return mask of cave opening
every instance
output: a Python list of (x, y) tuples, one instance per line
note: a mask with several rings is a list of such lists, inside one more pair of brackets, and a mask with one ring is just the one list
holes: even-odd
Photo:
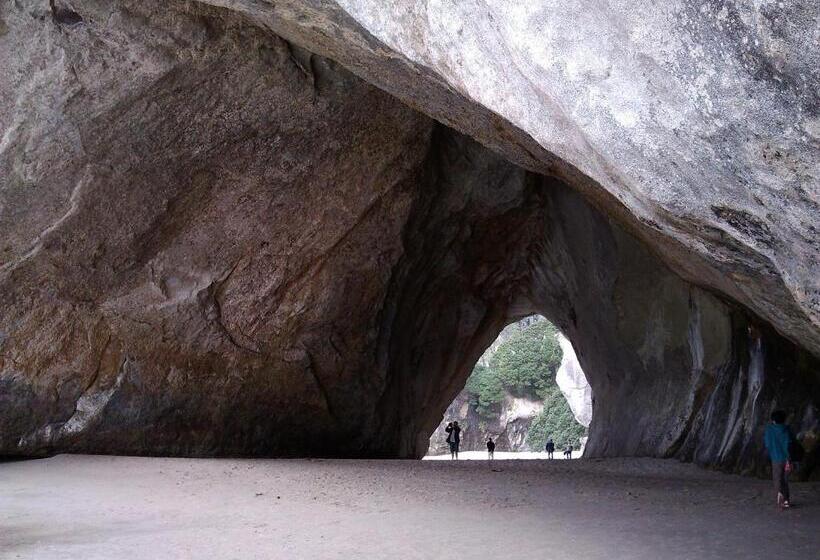
[[(645, 242), (564, 181), (524, 169), (449, 127), (433, 125), (422, 175), (425, 186), (406, 220), (403, 257), (396, 267), (390, 294), (403, 294), (382, 318), (389, 321), (382, 344), (387, 376), (376, 409), (378, 431), (362, 439), (363, 454), (412, 458), (442, 451), (441, 441), (431, 440), (448, 408), (465, 387), (476, 363), (507, 324), (540, 313), (571, 341), (595, 398), (595, 413), (589, 425), (583, 457), (646, 456), (675, 458), (740, 472), (765, 474), (761, 432), (773, 405), (801, 412), (813, 424), (812, 407), (796, 388), (813, 386), (811, 361), (783, 350), (791, 345), (770, 328), (763, 327), (763, 343), (751, 339), (749, 325), (761, 323), (744, 308), (685, 279), (671, 269)], [(761, 385), (759, 372), (765, 360), (769, 385)], [(464, 445), (482, 454), (484, 441)]]
[(440, 423), (430, 437), (426, 459), (445, 459), (451, 457), (447, 429), (455, 420), (460, 427), (459, 459), (487, 459), (487, 440), (494, 442), (494, 457), (500, 459), (542, 459), (547, 457), (545, 449), (547, 441), (553, 442), (554, 458), (577, 458), (582, 456), (592, 415), (592, 391), (569, 339), (542, 315), (530, 315), (506, 325), (477, 361), (463, 387), (448, 406)]

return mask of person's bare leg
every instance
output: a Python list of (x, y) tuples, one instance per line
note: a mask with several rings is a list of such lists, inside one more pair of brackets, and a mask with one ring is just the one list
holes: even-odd
[(790, 507), (790, 495), (788, 481), (788, 473), (787, 473), (784, 465), (781, 476), (781, 480), (780, 485), (781, 491), (784, 497), (784, 507)]
[(785, 487), (785, 463), (781, 462), (776, 462), (772, 461), (772, 476), (776, 497), (776, 503), (778, 507), (784, 507), (788, 499), (787, 495), (788, 491)]

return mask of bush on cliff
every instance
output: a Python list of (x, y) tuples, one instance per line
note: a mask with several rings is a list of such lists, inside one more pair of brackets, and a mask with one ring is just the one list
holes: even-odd
[(497, 404), (501, 402), (506, 394), (540, 400), (550, 393), (551, 389), (557, 387), (555, 383), (555, 374), (561, 362), (562, 352), (557, 338), (558, 330), (548, 321), (539, 321), (513, 333), (508, 339), (501, 344), (496, 352), (490, 359), (489, 367), (481, 364), (477, 364), (465, 387), (470, 396), (471, 402), (482, 415), (486, 416), (497, 411)]
[(497, 351), (490, 360), (490, 367), (495, 372), (504, 388), (514, 396), (543, 399), (550, 388), (555, 387), (555, 375), (561, 361), (562, 353), (558, 340), (558, 331), (549, 321), (538, 321), (513, 334), (510, 338), (500, 345)]
[(585, 433), (585, 428), (575, 420), (569, 405), (557, 386), (549, 390), (549, 394), (544, 399), (544, 410), (535, 418), (530, 426), (527, 436), (527, 443), (532, 451), (543, 451), (548, 437), (552, 438), (556, 446), (556, 450), (561, 451), (569, 444), (578, 449), (580, 445), (580, 439)]

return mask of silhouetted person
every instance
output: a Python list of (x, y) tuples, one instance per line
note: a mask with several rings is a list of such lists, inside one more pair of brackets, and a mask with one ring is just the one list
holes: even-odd
[(776, 410), (771, 415), (771, 423), (765, 429), (764, 442), (772, 463), (772, 473), (776, 497), (777, 507), (786, 508), (790, 507), (790, 501), (788, 482), (788, 475), (791, 468), (789, 448), (793, 438), (789, 428), (785, 425), (786, 415), (784, 411)]
[(451, 454), (451, 459), (458, 459), (458, 455), (460, 442), (460, 433), (461, 429), (456, 421), (448, 424), (445, 430), (448, 434), (447, 440), (446, 440), (449, 445)]
[(545, 446), (545, 450), (549, 459), (553, 459), (553, 454), (555, 449), (555, 445), (552, 439), (553, 438), (549, 438)]
[(488, 457), (490, 460), (494, 459), (494, 453), (496, 445), (495, 444), (492, 438), (490, 437), (487, 442), (486, 444), (488, 453)]
[(571, 445), (567, 445), (564, 452), (564, 457), (567, 459), (571, 459), (573, 448)]

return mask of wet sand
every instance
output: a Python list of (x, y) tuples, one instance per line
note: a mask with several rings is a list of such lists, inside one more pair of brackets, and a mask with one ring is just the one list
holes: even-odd
[(798, 507), (782, 513), (774, 509), (770, 482), (720, 474), (671, 461), (646, 459), (550, 461), (382, 461), (183, 459), (88, 456), (59, 456), (45, 460), (0, 463), (0, 558), (7, 559), (257, 559), (460, 559), (465, 558), (648, 559), (807, 559), (820, 557), (820, 483), (794, 484), (793, 498)]

